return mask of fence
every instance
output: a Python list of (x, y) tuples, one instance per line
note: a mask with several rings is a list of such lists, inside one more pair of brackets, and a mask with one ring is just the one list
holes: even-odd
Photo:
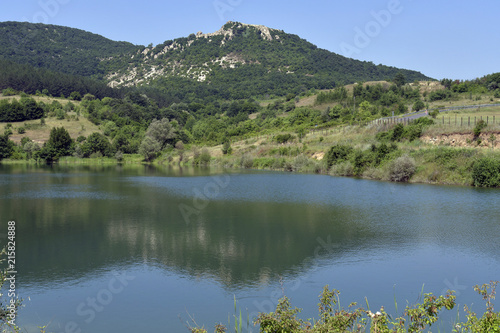
[[(500, 119), (496, 118), (496, 116), (460, 116), (457, 115), (453, 116), (444, 116), (434, 120), (436, 124), (453, 126), (456, 127), (468, 127), (475, 126), (479, 120), (484, 120), (487, 125), (495, 125), (500, 124)], [(387, 119), (382, 119), (376, 120), (372, 123), (383, 125), (381, 124), (395, 124), (399, 123), (408, 124), (416, 119), (404, 118), (389, 118)]]

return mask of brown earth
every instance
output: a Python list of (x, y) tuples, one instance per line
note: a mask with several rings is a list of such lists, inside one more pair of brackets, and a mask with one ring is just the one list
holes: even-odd
[[(480, 145), (477, 144), (478, 140), (474, 140), (474, 135), (470, 133), (464, 134), (455, 133), (453, 134), (442, 134), (431, 136), (425, 135), (420, 138), (422, 142), (431, 144), (436, 145), (443, 145), (461, 147), (475, 147), (492, 148), (492, 147), (496, 149), (500, 148), (500, 132), (485, 132), (480, 135), (479, 138), (481, 141)], [(494, 139), (492, 141), (492, 134)]]

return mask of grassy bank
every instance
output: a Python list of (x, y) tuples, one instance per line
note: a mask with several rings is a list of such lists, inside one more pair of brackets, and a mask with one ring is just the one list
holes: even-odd
[[(121, 161), (111, 157), (80, 158), (74, 157), (62, 157), (57, 163), (64, 165), (150, 164), (158, 166), (174, 165), (179, 166), (210, 166), (223, 168), (262, 169), (309, 173), (329, 174), (335, 176), (351, 176), (369, 179), (421, 183), (464, 185), (469, 186), (474, 184), (474, 166), (483, 160), (500, 161), (500, 124), (490, 122), (475, 136), (473, 126), (453, 126), (451, 120), (445, 124), (438, 116), (432, 125), (428, 119), (416, 125), (373, 124), (365, 126), (352, 126), (336, 127), (306, 132), (300, 139), (296, 133), (274, 133), (233, 141), (227, 148), (222, 145), (209, 146), (191, 145), (187, 144), (176, 148), (170, 146), (165, 149), (150, 163), (146, 163), (140, 154), (123, 154)], [(329, 156), (333, 147), (346, 149), (346, 155), (340, 158)], [(34, 160), (18, 160), (6, 159), (1, 163), (25, 163), (36, 164)], [(496, 110), (486, 110), (489, 116), (497, 115)], [(401, 137), (394, 138), (398, 125)]]

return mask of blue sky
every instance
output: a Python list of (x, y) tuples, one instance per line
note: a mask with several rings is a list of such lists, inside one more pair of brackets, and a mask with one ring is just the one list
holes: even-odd
[(176, 1), (86, 0), (21, 0), (4, 2), (0, 14), (0, 21), (20, 21), (39, 22), (74, 27), (102, 35), (113, 40), (121, 40), (143, 45), (158, 44), (170, 39), (187, 36), (191, 33), (216, 31), (228, 20), (264, 25), (298, 35), (321, 48), (357, 59), (369, 61), (380, 64), (416, 70), (434, 78), (471, 79), (500, 71), (500, 37), (499, 30), (500, 0), (452, 1), (410, 0), (325, 0), (310, 1), (280, 0), (180, 0)]

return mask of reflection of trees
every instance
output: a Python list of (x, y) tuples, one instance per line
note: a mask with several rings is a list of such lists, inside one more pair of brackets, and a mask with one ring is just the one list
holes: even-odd
[[(128, 182), (117, 179), (115, 170), (95, 173), (81, 172), (68, 177), (42, 172), (25, 182), (11, 183), (8, 192), (22, 194), (2, 201), (2, 217), (15, 216), (18, 223), (19, 242), (25, 245), (19, 247), (20, 267), (24, 269), (22, 278), (33, 281), (37, 280), (52, 281), (76, 279), (114, 265), (145, 262), (197, 278), (210, 277), (229, 287), (242, 284), (246, 285), (263, 283), (279, 275), (286, 274), (314, 255), (315, 249), (318, 245), (317, 238), (329, 235), (338, 243), (345, 242), (364, 233), (361, 228), (353, 219), (354, 212), (349, 208), (335, 209), (304, 204), (290, 203), (224, 201), (212, 201), (189, 224), (184, 221), (179, 209), (179, 204), (192, 205), (192, 197), (179, 198), (168, 191), (160, 191), (144, 185), (132, 185)], [(44, 195), (55, 197), (47, 200)], [(48, 194), (43, 191), (53, 191)]]
[[(52, 169), (41, 169), (7, 182), (0, 178), (0, 222), (3, 229), (6, 221), (14, 219), (17, 223), (17, 254), (19, 262), (19, 278), (26, 283), (42, 282), (47, 284), (76, 279), (118, 266), (146, 263), (193, 278), (213, 278), (228, 288), (264, 284), (280, 275), (290, 276), (308, 269), (319, 260), (343, 260), (352, 253), (357, 260), (377, 251), (403, 251), (420, 243), (443, 241), (446, 246), (463, 247), (468, 250), (489, 251), (495, 246), (474, 245), (480, 229), (472, 230), (474, 224), (449, 222), (442, 215), (453, 216), (453, 210), (468, 210), (467, 205), (441, 208), (441, 212), (433, 207), (433, 200), (423, 209), (422, 201), (393, 210), (393, 203), (381, 196), (372, 202), (356, 203), (337, 199), (337, 205), (313, 204), (305, 202), (274, 202), (271, 195), (242, 200), (222, 196), (211, 201), (200, 212), (199, 218), (193, 217), (188, 224), (180, 213), (179, 204), (193, 206), (190, 186), (205, 186), (204, 180), (187, 178), (175, 181), (166, 177), (167, 188), (153, 187), (143, 182), (132, 182), (127, 177), (159, 175), (158, 169), (150, 168), (123, 170), (104, 167), (96, 171), (81, 169), (59, 172)], [(484, 244), (496, 244), (495, 232), (484, 233)], [(271, 193), (276, 184), (255, 185), (264, 193)], [(304, 189), (302, 199), (316, 202), (310, 190)], [(496, 230), (491, 221), (484, 221), (485, 230)], [(331, 244), (330, 248), (324, 249), (318, 239)], [(453, 241), (457, 234), (461, 235), (463, 244)], [(182, 186), (190, 189), (178, 196)], [(192, 170), (183, 170), (187, 175), (196, 175)], [(230, 186), (238, 184), (236, 179)], [(162, 175), (171, 175), (166, 171)]]
[[(186, 224), (178, 213), (168, 216), (161, 221), (145, 223), (139, 228), (133, 223), (114, 220), (108, 224), (107, 234), (111, 243), (124, 244), (137, 255), (161, 265), (194, 276), (211, 276), (228, 286), (243, 284), (259, 284), (299, 266), (309, 257), (313, 256), (319, 244), (316, 238), (328, 235), (340, 244), (360, 235), (355, 224), (349, 227), (344, 223), (332, 222), (331, 214), (333, 210), (321, 207), (293, 204), (238, 202), (211, 202), (197, 221)], [(157, 212), (159, 207), (151, 197), (150, 211)], [(350, 212), (339, 209), (338, 214), (348, 216)], [(340, 255), (341, 247), (334, 250)], [(324, 255), (334, 252), (320, 251)]]

